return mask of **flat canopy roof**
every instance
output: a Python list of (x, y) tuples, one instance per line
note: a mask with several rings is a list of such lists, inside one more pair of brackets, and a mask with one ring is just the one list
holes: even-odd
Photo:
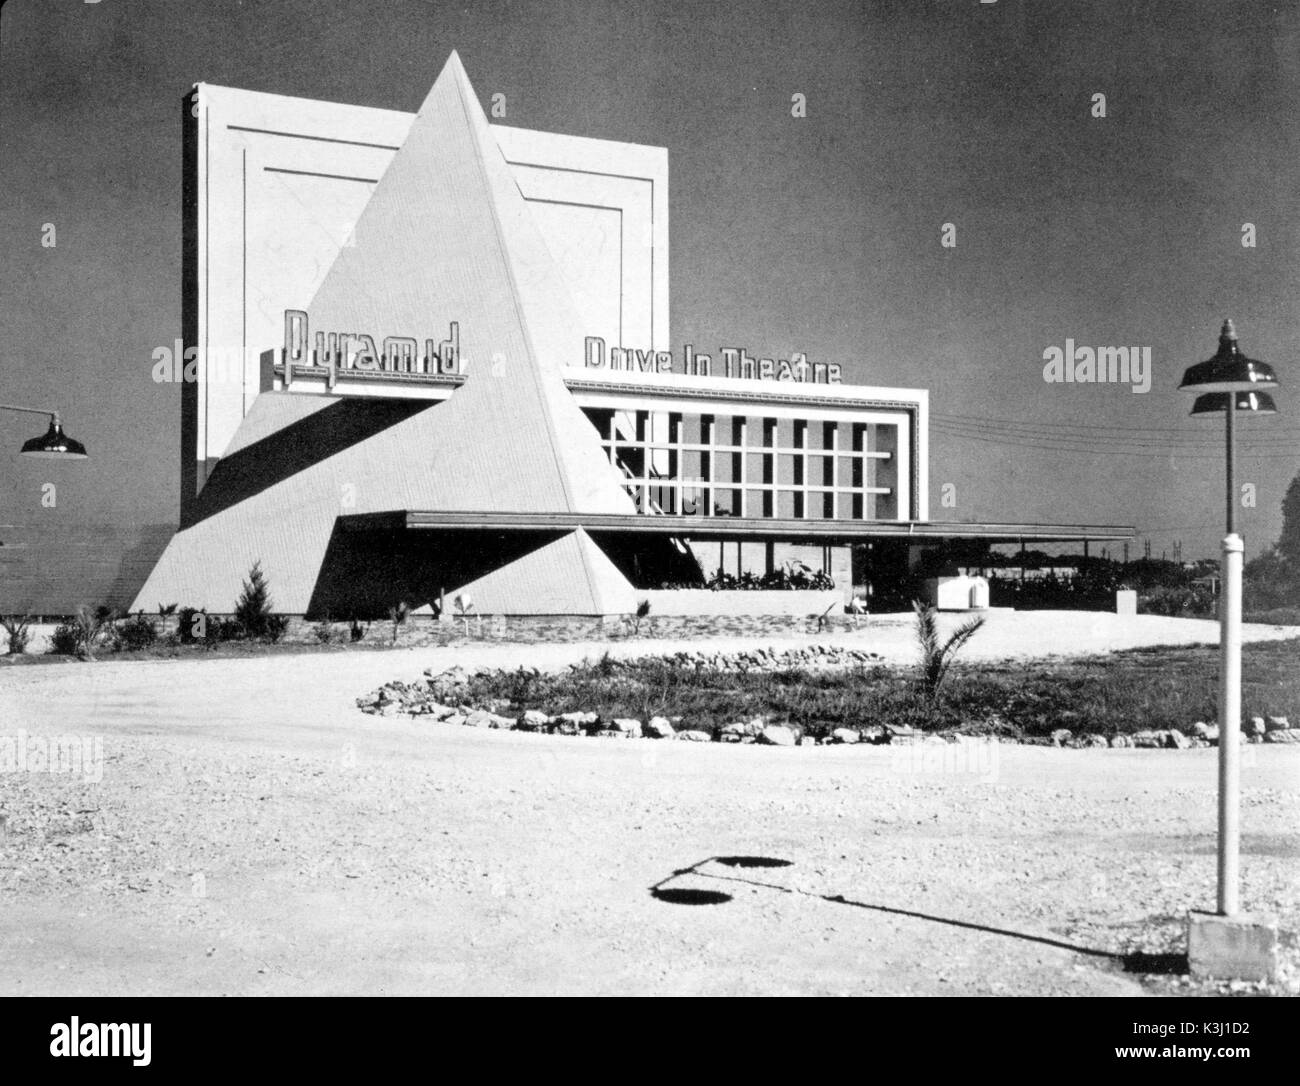
[(816, 541), (826, 543), (849, 543), (885, 538), (937, 542), (949, 539), (978, 539), (993, 543), (1111, 541), (1131, 540), (1137, 535), (1134, 526), (970, 523), (923, 521), (866, 521), (688, 516), (657, 514), (588, 514), (408, 511), (352, 515), (339, 518), (348, 527), (381, 527), (451, 531), (572, 530), (580, 527), (590, 531), (665, 535), (700, 540), (747, 539)]

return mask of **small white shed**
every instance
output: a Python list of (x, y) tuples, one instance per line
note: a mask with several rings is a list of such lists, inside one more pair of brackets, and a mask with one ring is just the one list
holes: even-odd
[(942, 611), (956, 611), (985, 610), (989, 608), (989, 585), (987, 577), (964, 575), (935, 577), (926, 581), (926, 596), (931, 605)]

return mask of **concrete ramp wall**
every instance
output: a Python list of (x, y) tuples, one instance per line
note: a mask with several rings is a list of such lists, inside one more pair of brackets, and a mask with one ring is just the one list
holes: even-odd
[(650, 616), (744, 616), (777, 615), (800, 616), (844, 613), (843, 590), (733, 590), (681, 589), (672, 590), (635, 591), (636, 601), (649, 600), (651, 607)]

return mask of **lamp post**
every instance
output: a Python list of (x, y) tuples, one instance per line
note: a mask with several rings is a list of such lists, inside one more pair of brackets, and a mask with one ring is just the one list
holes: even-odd
[(1214, 358), (1186, 369), (1180, 389), (1197, 394), (1191, 416), (1225, 414), (1226, 472), (1226, 533), (1222, 543), (1220, 611), (1220, 693), (1219, 698), (1217, 915), (1231, 918), (1239, 914), (1239, 775), (1241, 700), (1241, 587), (1244, 544), (1237, 530), (1235, 461), (1236, 413), (1276, 414), (1274, 402), (1262, 389), (1277, 387), (1276, 375), (1268, 364), (1247, 358), (1239, 349), (1232, 320), (1225, 320), (1220, 333), (1219, 349)]
[(35, 458), (58, 459), (87, 459), (87, 453), (83, 444), (69, 437), (63, 432), (59, 415), (55, 411), (14, 405), (0, 404), (0, 410), (47, 416), (51, 422), (45, 434), (27, 441), (22, 445), (21, 454)]

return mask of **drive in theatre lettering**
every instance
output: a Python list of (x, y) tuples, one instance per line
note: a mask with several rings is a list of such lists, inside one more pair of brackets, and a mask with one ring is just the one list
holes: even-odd
[[(841, 365), (832, 363), (809, 363), (803, 353), (795, 353), (791, 359), (752, 358), (744, 348), (724, 348), (720, 351), (718, 375), (734, 378), (829, 384), (842, 383)], [(611, 347), (607, 352), (605, 339), (598, 336), (586, 336), (584, 346), (586, 368), (653, 373), (674, 373), (674, 360), (672, 352)], [(697, 376), (712, 376), (714, 371), (712, 356), (695, 353), (691, 344), (685, 344), (682, 353), (682, 373)]]

